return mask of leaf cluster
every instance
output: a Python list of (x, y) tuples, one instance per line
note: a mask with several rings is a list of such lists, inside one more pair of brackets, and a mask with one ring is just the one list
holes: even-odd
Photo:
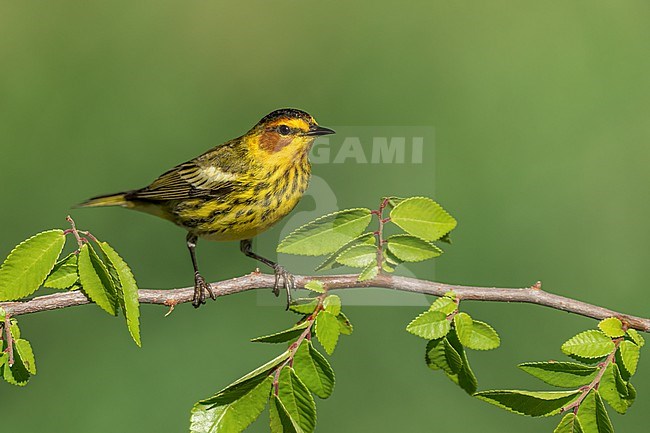
[(455, 383), (471, 396), (477, 391), (478, 383), (477, 379), (471, 368), (465, 349), (477, 350), (482, 351), (496, 349), (500, 344), (500, 339), (496, 331), (487, 323), (473, 319), (469, 314), (459, 311), (459, 301), (454, 292), (450, 292), (435, 300), (427, 311), (423, 312), (409, 323), (405, 330), (415, 335), (428, 340), (425, 355), (425, 363), (433, 370), (441, 370)]
[(567, 340), (562, 346), (562, 351), (575, 361), (526, 362), (519, 365), (521, 370), (552, 386), (573, 389), (565, 391), (542, 391), (494, 390), (479, 392), (474, 395), (480, 399), (517, 414), (542, 417), (565, 413), (554, 433), (609, 433), (614, 431), (605, 403), (620, 414), (625, 414), (636, 398), (636, 390), (630, 380), (636, 371), (641, 347), (645, 344), (643, 337), (633, 329), (627, 329), (623, 322), (617, 318), (611, 317), (601, 321), (597, 329), (584, 331)]
[[(57, 290), (82, 290), (86, 296), (111, 315), (116, 316), (121, 309), (125, 317), (128, 329), (134, 341), (140, 347), (138, 288), (130, 268), (111, 246), (86, 233), (93, 243), (80, 236), (79, 232), (74, 228), (66, 232), (57, 229), (41, 232), (22, 242), (12, 250), (0, 267), (0, 301), (9, 301), (20, 300), (33, 294), (41, 287)], [(25, 385), (31, 375), (36, 374), (34, 356), (30, 343), (21, 337), (16, 318), (7, 318), (7, 313), (0, 308), (2, 351), (0, 355), (0, 372), (6, 381), (15, 385)], [(74, 233), (79, 241), (79, 249), (63, 257), (61, 255), (65, 245), (66, 235)]]
[[(327, 256), (323, 262), (316, 267), (317, 271), (346, 266), (360, 269), (359, 281), (369, 280), (377, 276), (380, 271), (393, 272), (397, 266), (406, 262), (419, 262), (440, 256), (443, 252), (439, 247), (433, 244), (434, 241), (448, 241), (448, 235), (456, 227), (457, 221), (436, 202), (426, 197), (415, 197), (400, 199), (394, 198), (384, 199), (379, 210), (374, 211), (367, 208), (346, 209), (323, 216), (300, 227), (283, 239), (276, 249), (280, 253), (311, 256)], [(385, 225), (389, 223), (404, 231), (385, 238)], [(373, 216), (377, 217), (378, 226), (376, 231), (367, 231)], [(386, 206), (392, 207), (388, 218), (383, 218), (383, 211)]]
[(331, 395), (335, 384), (335, 376), (331, 365), (315, 346), (312, 338), (314, 334), (324, 350), (331, 356), (341, 335), (349, 335), (352, 331), (352, 325), (341, 310), (341, 299), (337, 296), (328, 294), (326, 288), (319, 281), (311, 281), (306, 287), (319, 295), (315, 297), (299, 299), (292, 302), (290, 310), (302, 316), (295, 325), (287, 329), (251, 339), (252, 342), (288, 344), (288, 348), (277, 357), (234, 382), (211, 397), (197, 402), (190, 413), (191, 433), (232, 432), (241, 432), (261, 415), (268, 403), (270, 429), (272, 433), (312, 433), (316, 424), (316, 405), (314, 396), (324, 399)]

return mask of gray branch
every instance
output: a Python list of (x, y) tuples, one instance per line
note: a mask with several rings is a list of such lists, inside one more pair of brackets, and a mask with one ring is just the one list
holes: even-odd
[[(527, 303), (540, 305), (596, 319), (603, 319), (609, 317), (618, 317), (631, 328), (646, 332), (650, 331), (650, 319), (623, 314), (612, 310), (544, 291), (539, 283), (529, 288), (512, 288), (480, 287), (453, 285), (406, 277), (381, 274), (371, 281), (357, 282), (357, 275), (311, 276), (296, 276), (296, 286), (302, 289), (309, 280), (319, 280), (329, 289), (335, 290), (370, 287), (376, 287), (439, 296), (451, 290), (462, 300)], [(4, 302), (0, 304), (11, 316), (15, 316), (91, 303), (82, 291), (71, 291), (36, 297), (30, 300), (14, 302)], [(244, 276), (211, 284), (216, 296), (223, 296), (251, 290), (272, 287), (275, 280), (273, 275), (255, 272)], [(139, 301), (144, 304), (159, 304), (171, 307), (191, 301), (194, 293), (193, 287), (163, 290), (139, 290)]]

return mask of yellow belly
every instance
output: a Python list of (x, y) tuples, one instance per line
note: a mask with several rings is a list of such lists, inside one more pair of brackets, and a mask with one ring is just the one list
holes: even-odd
[(266, 179), (257, 184), (251, 184), (233, 191), (222, 197), (175, 200), (163, 204), (163, 210), (141, 207), (137, 209), (149, 213), (153, 213), (171, 221), (204, 239), (219, 241), (232, 241), (252, 238), (268, 229), (289, 213), (297, 204), (307, 187), (309, 180), (309, 166), (304, 169), (288, 170), (282, 173), (276, 172), (272, 178)]
[[(213, 201), (202, 203), (200, 209), (209, 216), (200, 223), (194, 227), (185, 227), (202, 238), (217, 241), (232, 241), (252, 238), (267, 230), (290, 212), (296, 206), (302, 194), (280, 198), (276, 201), (272, 201), (267, 207), (264, 202), (256, 201), (250, 204), (228, 205), (221, 202)], [(181, 220), (187, 221), (187, 215), (181, 215)]]

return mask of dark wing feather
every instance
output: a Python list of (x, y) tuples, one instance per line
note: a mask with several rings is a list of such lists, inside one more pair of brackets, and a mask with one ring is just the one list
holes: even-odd
[(217, 197), (225, 195), (246, 180), (248, 171), (244, 156), (239, 154), (238, 147), (229, 142), (228, 144), (217, 147), (194, 159), (173, 168), (162, 175), (148, 186), (128, 194), (127, 199), (133, 199), (157, 201), (178, 200), (190, 198)]

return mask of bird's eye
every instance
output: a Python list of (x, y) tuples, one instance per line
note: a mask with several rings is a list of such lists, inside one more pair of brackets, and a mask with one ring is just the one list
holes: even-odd
[(277, 131), (282, 135), (288, 135), (291, 133), (291, 129), (289, 126), (285, 125), (280, 125), (279, 127), (278, 125)]

